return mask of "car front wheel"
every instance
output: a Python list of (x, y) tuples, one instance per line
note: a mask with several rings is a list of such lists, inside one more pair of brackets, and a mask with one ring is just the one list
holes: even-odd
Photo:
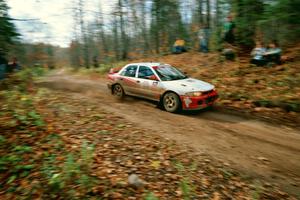
[(179, 98), (176, 94), (172, 92), (169, 92), (165, 94), (163, 98), (163, 105), (166, 111), (174, 113), (179, 111), (181, 103)]
[(121, 85), (119, 84), (117, 84), (113, 86), (112, 93), (115, 97), (119, 99), (123, 99), (125, 95), (124, 91)]

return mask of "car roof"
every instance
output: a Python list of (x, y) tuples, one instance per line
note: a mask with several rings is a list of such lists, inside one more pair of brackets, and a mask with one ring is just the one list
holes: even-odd
[(131, 63), (125, 66), (134, 65), (135, 65), (142, 66), (140, 65), (145, 66), (152, 67), (156, 66), (165, 65), (164, 63), (154, 62), (143, 62), (139, 63)]

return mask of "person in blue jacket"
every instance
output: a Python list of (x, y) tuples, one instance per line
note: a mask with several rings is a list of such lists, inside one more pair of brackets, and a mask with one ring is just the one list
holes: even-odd
[(252, 50), (251, 54), (252, 58), (250, 62), (252, 63), (250, 64), (254, 64), (258, 66), (262, 66), (266, 64), (267, 61), (264, 55), (265, 55), (266, 51), (266, 49), (260, 41), (257, 41), (256, 44), (255, 48)]
[(273, 41), (269, 44), (265, 53), (264, 52), (264, 56), (268, 63), (269, 63), (273, 62), (271, 63), (281, 64), (281, 55), (282, 51), (281, 48), (280, 49), (276, 40)]

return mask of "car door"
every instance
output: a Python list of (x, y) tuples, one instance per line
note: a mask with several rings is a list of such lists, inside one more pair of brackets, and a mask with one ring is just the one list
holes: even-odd
[(139, 88), (139, 83), (136, 77), (136, 75), (138, 67), (137, 65), (130, 65), (126, 67), (125, 67), (120, 74), (119, 82), (120, 82), (122, 86), (125, 91), (126, 94), (132, 95), (136, 95), (137, 94), (138, 86)]
[(138, 95), (149, 99), (155, 100), (159, 100), (160, 93), (159, 82), (159, 81), (157, 77), (151, 68), (146, 66), (139, 66), (137, 77), (138, 77), (139, 85)]

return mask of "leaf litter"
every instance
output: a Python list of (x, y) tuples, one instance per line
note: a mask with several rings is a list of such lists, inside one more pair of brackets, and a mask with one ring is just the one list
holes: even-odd
[[(1, 117), (1, 131), (0, 166), (1, 174), (0, 179), (1, 183), (0, 194), (0, 199), (20, 199), (24, 198), (37, 199), (160, 199), (250, 199), (256, 198), (261, 199), (296, 199), (283, 192), (274, 185), (266, 187), (264, 183), (253, 186), (252, 180), (244, 180), (240, 174), (232, 169), (226, 164), (205, 155), (194, 154), (193, 148), (181, 147), (172, 140), (168, 140), (139, 127), (114, 114), (106, 112), (92, 102), (66, 95), (62, 93), (43, 89), (32, 96), (33, 105), (36, 111), (30, 111), (31, 118), (42, 120), (44, 124), (22, 125), (18, 121), (16, 126), (11, 126), (6, 122), (13, 119), (7, 114)], [(130, 176), (142, 183), (140, 187), (133, 187), (128, 180)], [(6, 109), (0, 108), (7, 113)]]

